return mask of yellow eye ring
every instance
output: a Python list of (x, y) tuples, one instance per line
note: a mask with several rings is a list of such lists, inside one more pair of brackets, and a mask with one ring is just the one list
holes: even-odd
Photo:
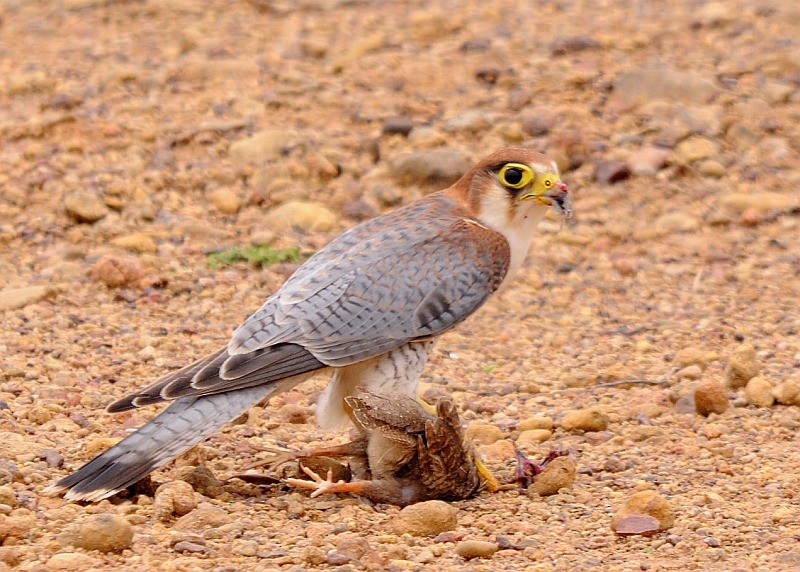
[(535, 177), (534, 173), (530, 167), (524, 164), (511, 162), (504, 165), (499, 172), (499, 178), (502, 184), (511, 189), (521, 189), (530, 184)]

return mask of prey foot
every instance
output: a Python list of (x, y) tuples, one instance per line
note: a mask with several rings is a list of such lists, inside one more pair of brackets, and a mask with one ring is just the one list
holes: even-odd
[(303, 472), (310, 477), (312, 482), (304, 479), (288, 478), (284, 482), (296, 487), (308, 489), (313, 491), (310, 496), (313, 498), (325, 493), (350, 492), (344, 485), (349, 485), (343, 480), (333, 482), (333, 472), (330, 468), (327, 473), (327, 478), (324, 479), (311, 469), (302, 465)]

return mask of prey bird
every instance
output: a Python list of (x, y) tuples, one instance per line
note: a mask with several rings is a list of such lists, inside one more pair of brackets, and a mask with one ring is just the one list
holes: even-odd
[(427, 195), (396, 210), (361, 223), (339, 236), (300, 266), (266, 302), (239, 326), (226, 346), (107, 406), (108, 412), (119, 412), (165, 401), (173, 402), (155, 418), (48, 489), (70, 500), (98, 501), (121, 491), (206, 438), (250, 408), (326, 369), (333, 370), (332, 378), (318, 401), (317, 418), (322, 427), (333, 428), (347, 423), (344, 398), (355, 394), (358, 388), (416, 396), (418, 379), (437, 338), (478, 310), (495, 291), (512, 278), (530, 249), (537, 224), (550, 207), (567, 219), (572, 211), (570, 196), (554, 161), (536, 151), (512, 147), (487, 156), (447, 189)]
[(430, 413), (417, 400), (402, 394), (390, 394), (362, 391), (357, 395), (344, 398), (350, 417), (360, 434), (359, 438), (348, 443), (316, 450), (299, 458), (317, 456), (348, 457), (356, 479), (350, 482), (334, 481), (329, 470), (326, 480), (306, 465), (301, 468), (312, 480), (290, 478), (285, 481), (294, 486), (312, 490), (311, 497), (326, 493), (349, 493), (365, 497), (373, 501), (403, 506), (427, 500), (440, 499), (460, 500), (472, 497), (482, 488), (497, 489), (497, 483), (487, 480), (488, 474), (469, 443), (465, 443), (460, 420), (455, 404), (450, 396), (444, 396), (438, 401), (435, 414)]

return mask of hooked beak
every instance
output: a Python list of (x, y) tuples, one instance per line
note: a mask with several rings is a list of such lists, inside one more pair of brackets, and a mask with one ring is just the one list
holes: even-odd
[(567, 186), (564, 182), (558, 181), (553, 187), (540, 195), (536, 195), (532, 197), (541, 203), (552, 207), (565, 219), (571, 218), (573, 214), (572, 204)]

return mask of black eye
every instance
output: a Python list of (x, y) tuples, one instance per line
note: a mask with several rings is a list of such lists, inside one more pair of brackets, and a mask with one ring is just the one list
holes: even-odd
[(517, 185), (521, 182), (523, 178), (523, 174), (521, 170), (517, 168), (509, 168), (504, 171), (503, 176), (503, 182), (508, 185), (513, 187)]

